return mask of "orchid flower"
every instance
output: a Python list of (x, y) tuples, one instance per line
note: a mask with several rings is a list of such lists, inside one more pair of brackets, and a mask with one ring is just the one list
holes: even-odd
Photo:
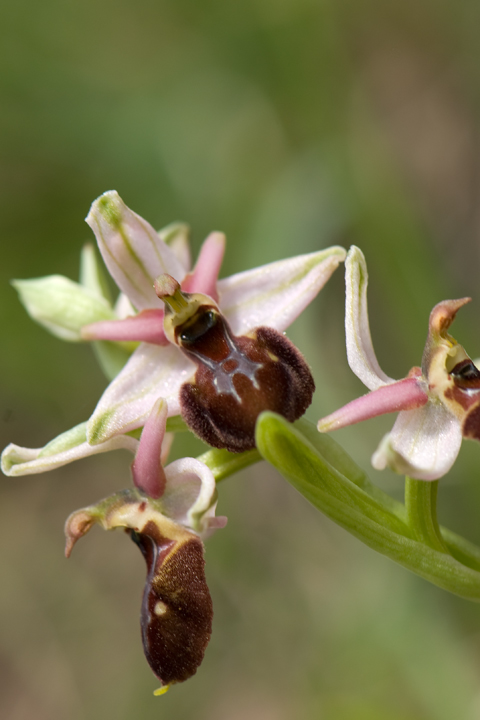
[(192, 458), (178, 460), (163, 468), (161, 457), (168, 409), (165, 402), (161, 397), (155, 404), (143, 429), (132, 468), (135, 489), (119, 492), (93, 505), (72, 513), (66, 523), (66, 556), (69, 557), (75, 543), (97, 523), (107, 530), (119, 527), (126, 529), (143, 554), (147, 564), (147, 575), (141, 611), (141, 626), (145, 655), (153, 671), (162, 683), (164, 692), (171, 684), (184, 681), (194, 674), (201, 662), (211, 635), (213, 608), (205, 577), (202, 539), (226, 524), (226, 517), (215, 517), (217, 492), (214, 476), (206, 465)]
[(448, 472), (457, 457), (463, 437), (480, 440), (480, 373), (465, 351), (448, 332), (457, 311), (471, 299), (447, 300), (436, 305), (430, 315), (428, 335), (420, 367), (413, 367), (406, 378), (396, 381), (385, 374), (380, 368), (373, 348), (368, 321), (367, 298), (368, 275), (364, 256), (357, 247), (351, 247), (346, 260), (346, 314), (345, 319), (347, 356), (350, 367), (371, 392), (357, 399), (319, 421), (318, 430), (326, 433), (385, 413), (401, 411), (392, 430), (384, 437), (372, 458), (372, 465), (379, 470), (388, 466), (396, 472), (420, 480), (436, 480)]
[[(210, 234), (203, 245), (193, 272), (189, 270), (188, 252), (170, 247), (147, 222), (129, 209), (114, 190), (104, 194), (93, 203), (87, 221), (94, 231), (105, 263), (121, 292), (128, 299), (136, 314), (120, 320), (110, 317), (97, 317), (97, 322), (88, 322), (79, 331), (84, 340), (140, 343), (124, 367), (106, 389), (89, 421), (73, 431), (68, 431), (54, 441), (56, 452), (52, 452), (52, 444), (35, 451), (13, 445), (7, 447), (2, 456), (2, 471), (9, 476), (40, 472), (38, 460), (49, 452), (49, 469), (68, 462), (65, 452), (69, 452), (70, 459), (112, 449), (107, 444), (115, 438), (123, 438), (144, 425), (157, 398), (166, 398), (169, 417), (180, 414), (180, 388), (195, 376), (196, 364), (165, 336), (163, 303), (154, 291), (154, 281), (158, 276), (168, 274), (177, 280), (183, 293), (202, 293), (212, 299), (227, 321), (235, 337), (244, 335), (263, 325), (282, 333), (316, 296), (346, 254), (344, 248), (336, 247), (279, 261), (219, 280), (218, 276), (225, 247), (224, 235), (217, 232)], [(35, 317), (34, 308), (28, 310)]]

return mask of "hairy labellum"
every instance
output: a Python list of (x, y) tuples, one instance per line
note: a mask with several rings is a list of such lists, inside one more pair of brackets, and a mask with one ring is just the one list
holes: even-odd
[(450, 376), (453, 380), (453, 386), (444, 391), (446, 400), (451, 405), (456, 404), (457, 414), (461, 420), (462, 424), (462, 433), (463, 437), (470, 439), (480, 440), (480, 372), (471, 360), (468, 357), (457, 364), (450, 373)]
[(68, 518), (65, 529), (67, 540), (66, 553), (68, 557), (76, 541), (86, 533), (97, 522), (107, 529), (124, 527), (141, 550), (147, 565), (147, 577), (143, 597), (141, 615), (141, 626), (144, 651), (150, 667), (164, 686), (184, 681), (194, 675), (202, 661), (212, 630), (213, 608), (205, 577), (203, 544), (198, 536), (182, 527), (165, 516), (155, 507), (155, 501), (146, 498), (136, 491), (124, 491), (108, 498), (95, 505), (75, 512)]
[(151, 668), (164, 685), (185, 681), (194, 674), (201, 663), (212, 631), (213, 606), (205, 578), (204, 568), (203, 545), (200, 539), (192, 534), (189, 538), (181, 542), (173, 541), (159, 535), (157, 527), (149, 522), (140, 534), (130, 529), (130, 536), (139, 547), (147, 562), (147, 579), (142, 602), (141, 623), (144, 651)]
[(234, 452), (241, 452), (255, 447), (255, 425), (258, 415), (265, 410), (276, 412), (292, 422), (300, 417), (310, 405), (315, 386), (309, 367), (296, 347), (283, 335), (270, 327), (259, 327), (246, 336), (234, 336), (229, 325), (212, 300), (205, 295), (181, 293), (178, 283), (168, 276), (161, 276), (156, 282), (157, 294), (166, 302), (165, 332), (170, 341), (178, 345), (187, 356), (196, 363), (197, 369), (193, 382), (184, 383), (180, 391), (180, 403), (183, 418), (189, 427), (203, 440), (210, 445)]

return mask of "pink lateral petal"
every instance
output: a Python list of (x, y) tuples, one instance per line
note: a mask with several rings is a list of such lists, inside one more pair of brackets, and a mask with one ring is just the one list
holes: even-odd
[(163, 398), (159, 398), (155, 403), (146, 422), (142, 432), (138, 449), (132, 467), (134, 485), (149, 496), (155, 499), (159, 498), (164, 494), (166, 483), (166, 478), (161, 459), (162, 444), (165, 433), (168, 407)]
[(409, 410), (420, 407), (426, 404), (428, 400), (428, 395), (417, 378), (413, 377), (403, 379), (397, 382), (383, 386), (353, 401), (319, 421), (317, 427), (320, 432), (330, 432), (383, 414), (405, 410)]
[(201, 248), (194, 270), (183, 279), (181, 286), (183, 291), (191, 293), (202, 293), (207, 295), (218, 302), (217, 281), (225, 250), (226, 239), (224, 234), (219, 232), (212, 232), (206, 239)]
[(167, 345), (168, 341), (165, 335), (163, 325), (164, 312), (163, 309), (151, 309), (144, 310), (137, 315), (120, 320), (104, 321), (97, 322), (84, 326), (81, 331), (82, 339), (87, 340), (129, 341), (142, 342), (146, 342), (157, 345)]

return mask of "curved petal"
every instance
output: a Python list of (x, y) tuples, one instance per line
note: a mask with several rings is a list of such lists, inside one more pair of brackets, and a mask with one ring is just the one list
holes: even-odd
[(33, 449), (26, 448), (11, 444), (6, 447), (2, 454), (1, 461), (2, 472), (8, 476), (14, 477), (23, 475), (36, 474), (55, 469), (72, 462), (88, 456), (123, 448), (135, 453), (139, 444), (137, 440), (129, 436), (119, 435), (103, 443), (93, 446), (86, 442), (86, 423), (82, 423), (57, 437), (43, 448)]
[(215, 512), (217, 496), (215, 479), (210, 469), (203, 463), (196, 459), (187, 457), (175, 461), (165, 468), (167, 483), (165, 492), (161, 499), (162, 507), (166, 515), (181, 524), (193, 530), (205, 538), (212, 530), (225, 526), (227, 518), (221, 517), (215, 518)]
[(87, 217), (86, 221), (95, 233), (100, 251), (110, 273), (119, 287), (129, 298), (137, 309), (158, 308), (163, 306), (153, 290), (153, 280), (160, 274), (169, 273), (181, 282), (185, 274), (183, 266), (172, 249), (162, 240), (150, 224), (127, 207), (115, 191), (108, 191), (95, 200)]
[(370, 390), (374, 390), (387, 383), (395, 382), (392, 378), (388, 377), (380, 368), (374, 351), (369, 327), (367, 297), (368, 274), (364, 256), (361, 250), (356, 246), (352, 246), (349, 251), (345, 263), (346, 300), (345, 321), (347, 356), (350, 367), (357, 376)]
[(372, 458), (372, 463), (375, 468), (381, 470), (388, 466), (397, 473), (408, 475), (413, 478), (423, 480), (435, 480), (446, 474), (452, 466), (460, 449), (462, 438), (460, 422), (441, 404), (434, 404), (430, 402), (422, 408), (401, 412), (392, 430), (382, 441)]
[(425, 384), (417, 378), (410, 377), (381, 387), (356, 399), (333, 413), (320, 420), (317, 425), (317, 429), (321, 432), (330, 432), (383, 414), (421, 407), (427, 403), (428, 395), (423, 386)]
[(217, 282), (219, 273), (223, 259), (226, 243), (226, 239), (224, 234), (220, 232), (211, 232), (202, 245), (194, 270), (183, 279), (182, 284), (182, 290), (191, 293), (200, 293), (205, 294), (212, 298), (218, 303)]
[(235, 335), (245, 334), (256, 327), (266, 325), (280, 331), (285, 330), (315, 297), (341, 262), (345, 259), (346, 253), (343, 248), (336, 246), (324, 250), (279, 261), (219, 280), (217, 285), (220, 309), (230, 324)]
[(143, 426), (156, 400), (161, 396), (167, 401), (169, 417), (180, 413), (178, 396), (181, 385), (190, 379), (196, 369), (194, 364), (184, 356), (176, 346), (170, 344), (166, 346), (156, 346), (142, 343), (133, 354), (121, 372), (106, 389), (87, 425), (87, 440), (94, 445), (103, 442), (116, 435), (122, 434)]
[(81, 334), (82, 339), (87, 340), (107, 340), (121, 342), (147, 342), (152, 344), (163, 345), (168, 344), (163, 325), (164, 312), (161, 308), (156, 309), (144, 310), (132, 317), (107, 321), (99, 321), (82, 327)]
[(161, 458), (163, 441), (165, 434), (168, 409), (167, 405), (163, 398), (159, 398), (155, 403), (144, 426), (136, 455), (131, 467), (133, 481), (135, 486), (152, 498), (159, 498), (164, 494), (166, 485), (166, 477)]

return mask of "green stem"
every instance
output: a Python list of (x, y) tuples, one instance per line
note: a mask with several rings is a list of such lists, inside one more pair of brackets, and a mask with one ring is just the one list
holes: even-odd
[(407, 512), (407, 523), (411, 529), (414, 539), (424, 543), (431, 548), (440, 552), (449, 552), (446, 544), (442, 536), (438, 522), (436, 509), (438, 488), (438, 481), (425, 481), (413, 479), (407, 476), (405, 480), (405, 505)]
[(263, 413), (258, 420), (256, 432), (257, 446), (263, 457), (276, 468), (307, 499), (318, 509), (367, 545), (441, 588), (471, 600), (480, 601), (480, 550), (467, 541), (446, 530), (442, 534), (439, 528), (436, 513), (437, 484), (425, 481), (414, 481), (407, 477), (406, 504), (402, 506), (366, 481), (363, 474), (339, 447), (322, 439), (319, 443), (308, 429), (308, 438), (281, 417), (272, 413)]
[(213, 474), (217, 483), (231, 475), (263, 459), (258, 450), (251, 450), (241, 453), (232, 453), (224, 449), (211, 449), (196, 458), (209, 467)]
[(436, 512), (438, 483), (406, 479), (405, 505), (395, 500), (371, 483), (365, 474), (339, 445), (329, 436), (320, 434), (312, 424), (303, 419), (296, 422), (294, 427), (278, 416), (266, 413), (261, 419), (257, 428), (257, 441), (260, 452), (254, 450), (239, 454), (230, 453), (226, 450), (210, 449), (198, 458), (211, 469), (217, 482), (264, 458), (274, 466), (317, 508), (364, 543), (436, 585), (470, 600), (480, 601), (480, 548), (445, 528), (439, 528)]

